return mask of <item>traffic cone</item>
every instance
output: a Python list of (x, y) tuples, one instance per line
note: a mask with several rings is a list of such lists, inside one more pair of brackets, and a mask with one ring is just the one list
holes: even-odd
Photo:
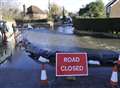
[(117, 64), (120, 65), (120, 55), (119, 55)]
[(117, 71), (117, 67), (116, 64), (113, 68), (113, 70), (110, 81), (111, 85), (112, 88), (117, 88), (118, 84), (118, 75)]
[(117, 63), (118, 67), (118, 71), (120, 71), (120, 55), (119, 55)]
[(48, 85), (48, 81), (47, 74), (45, 68), (45, 64), (42, 64), (41, 67), (41, 78), (40, 76), (41, 83), (42, 85), (46, 85), (47, 86)]

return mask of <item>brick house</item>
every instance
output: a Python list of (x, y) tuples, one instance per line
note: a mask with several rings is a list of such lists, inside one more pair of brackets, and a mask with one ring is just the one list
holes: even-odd
[(40, 19), (47, 19), (47, 13), (46, 13), (37, 7), (32, 5), (33, 6), (28, 7), (27, 10), (27, 16), (31, 19), (37, 20)]
[(115, 18), (119, 18), (120, 16), (120, 0), (111, 0), (106, 6), (106, 13), (107, 17)]

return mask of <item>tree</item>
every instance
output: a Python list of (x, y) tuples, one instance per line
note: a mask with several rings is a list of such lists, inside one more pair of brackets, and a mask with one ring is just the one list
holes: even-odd
[(18, 9), (14, 8), (7, 8), (9, 9), (5, 8), (2, 8), (1, 11), (3, 18), (3, 19), (8, 20), (21, 19), (22, 19), (22, 17), (21, 13)]
[(54, 20), (58, 17), (62, 15), (62, 11), (61, 7), (54, 3), (50, 4), (50, 6), (48, 16), (48, 20)]
[(81, 8), (79, 12), (79, 15), (82, 17), (95, 17), (96, 18), (101, 17), (105, 17), (105, 7), (103, 2), (101, 1), (103, 0), (98, 0), (95, 2), (91, 2), (90, 4), (86, 5), (86, 7), (85, 8)]
[(50, 13), (53, 15), (61, 15), (62, 11), (61, 7), (54, 3), (53, 2), (50, 6)]

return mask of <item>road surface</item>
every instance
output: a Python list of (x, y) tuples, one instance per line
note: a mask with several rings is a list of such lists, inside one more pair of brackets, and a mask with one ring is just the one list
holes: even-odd
[[(58, 50), (69, 51), (73, 51), (77, 52), (83, 49), (83, 48), (96, 50), (97, 49), (102, 49), (106, 50), (105, 46), (110, 47), (110, 46), (114, 46), (116, 49), (115, 48), (115, 52), (119, 52), (119, 50), (116, 50), (118, 48), (120, 48), (119, 46), (120, 42), (119, 39), (104, 39), (94, 38), (87, 36), (77, 36), (72, 33), (73, 30), (71, 31), (66, 30), (66, 28), (62, 27), (59, 27), (56, 31), (50, 30), (49, 31), (43, 28), (39, 29), (32, 30), (28, 30), (24, 32), (23, 37), (29, 39), (29, 40), (33, 45), (37, 46), (42, 49), (55, 51)], [(33, 58), (28, 57), (28, 54), (23, 50), (17, 50), (15, 54), (10, 58), (0, 65), (0, 88), (45, 88), (41, 85), (40, 81), (40, 77), (41, 67), (40, 63), (37, 62), (32, 59)], [(109, 88), (111, 87), (110, 83), (110, 79), (112, 71), (112, 67), (110, 66), (104, 67), (106, 66), (89, 66), (89, 73), (88, 77), (77, 77), (76, 81), (71, 81), (65, 80), (65, 77), (55, 77), (55, 67), (48, 64), (46, 65), (46, 69), (48, 76), (49, 86), (45, 87), (46, 88)], [(119, 77), (119, 88), (120, 86), (120, 75)], [(107, 48), (108, 50), (112, 50), (112, 48)], [(71, 29), (69, 27), (67, 29)]]
[[(46, 69), (48, 77), (49, 85), (50, 86), (45, 87), (41, 85), (40, 80), (40, 64), (36, 62), (32, 59), (28, 57), (27, 53), (25, 53), (25, 51), (21, 50), (23, 51), (17, 51), (15, 55), (10, 59), (9, 59), (4, 63), (0, 65), (0, 87), (3, 88), (110, 88), (110, 79), (112, 71), (112, 67), (100, 67), (102, 66), (96, 67), (89, 67), (89, 73), (88, 77), (77, 77), (76, 81), (71, 81), (65, 80), (65, 77), (55, 77), (55, 67), (54, 67), (50, 65), (46, 65)], [(120, 83), (120, 77), (119, 79), (119, 85)]]

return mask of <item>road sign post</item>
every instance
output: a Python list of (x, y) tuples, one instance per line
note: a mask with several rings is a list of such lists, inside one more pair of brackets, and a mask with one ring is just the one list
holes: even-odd
[(87, 58), (87, 54), (85, 53), (57, 53), (56, 56), (56, 76), (88, 76), (88, 67)]

